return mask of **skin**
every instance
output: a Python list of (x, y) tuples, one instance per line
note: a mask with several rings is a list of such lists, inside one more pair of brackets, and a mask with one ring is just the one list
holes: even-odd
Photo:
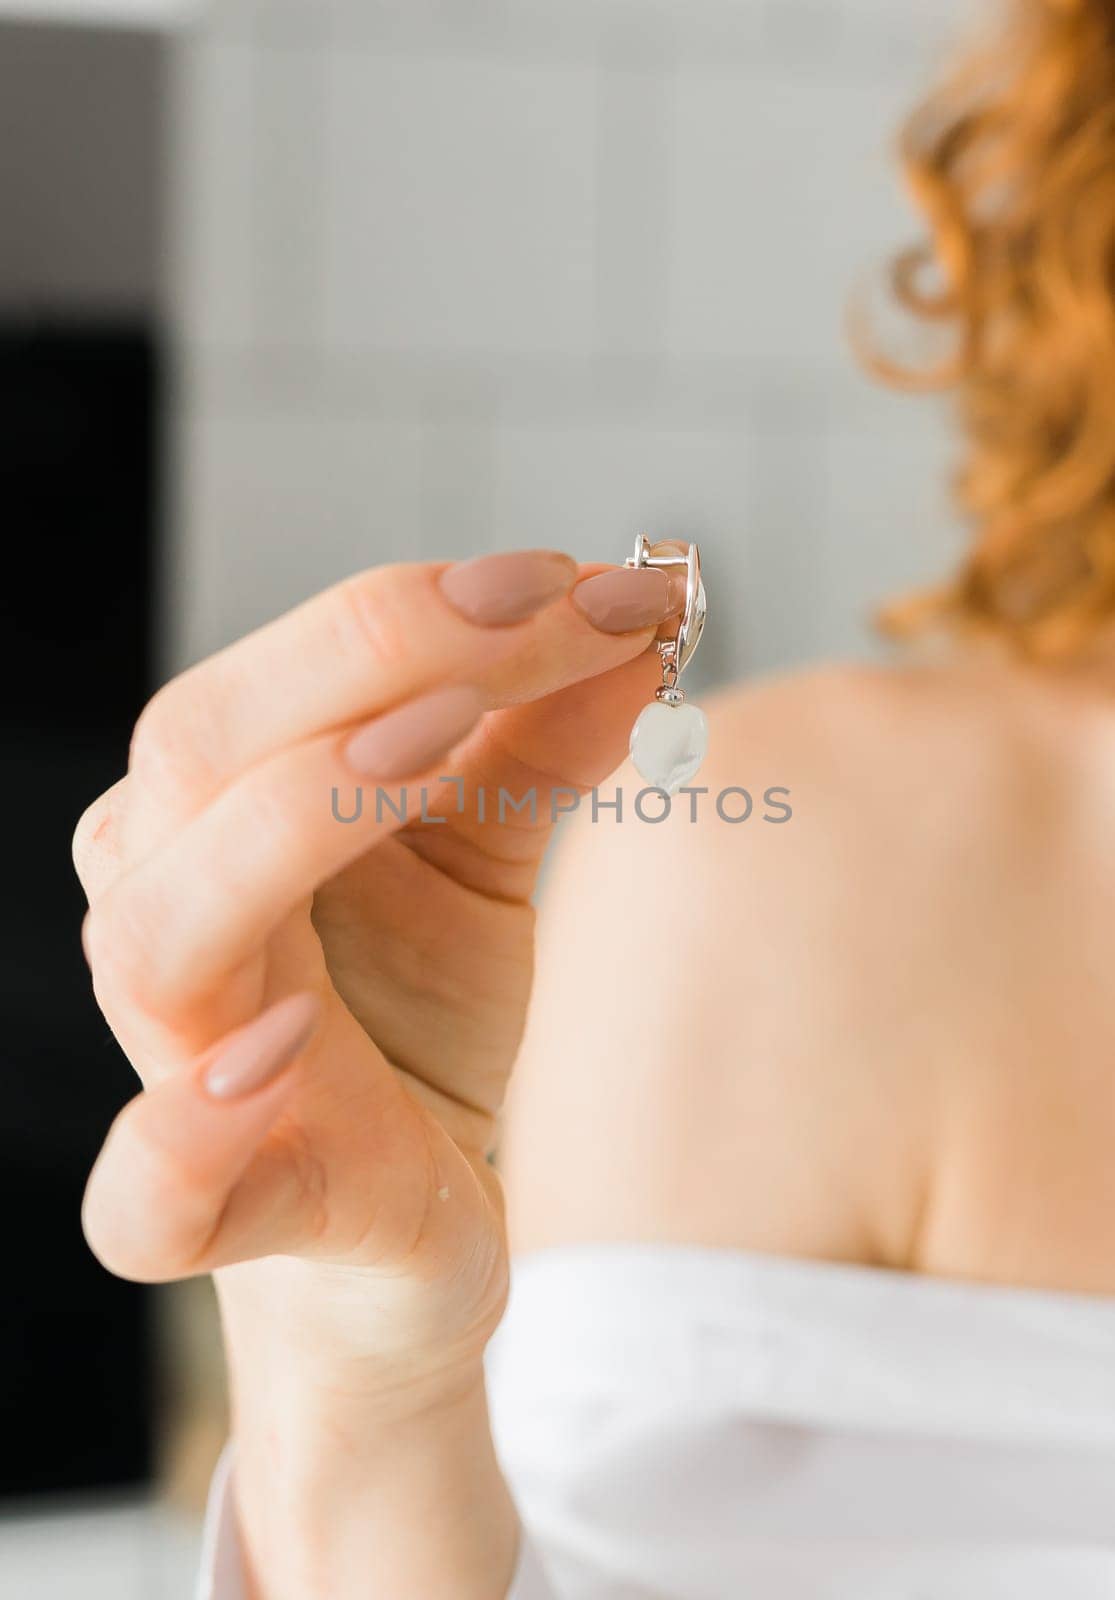
[[(490, 788), (604, 783), (658, 677), (651, 630), (611, 638), (593, 630), (564, 598), (529, 622), (497, 630), (465, 624), (439, 598), (436, 567), (365, 573), (175, 681), (140, 719), (128, 776), (82, 819), (74, 851), (92, 905), (84, 937), (99, 1001), (146, 1086), (116, 1122), (89, 1184), (84, 1224), (94, 1249), (112, 1270), (145, 1280), (216, 1271), (233, 1389), (239, 1514), (258, 1600), (356, 1600), (373, 1569), (382, 1593), (490, 1598), (507, 1590), (519, 1534), (488, 1431), (480, 1358), (505, 1304), (508, 1251), (503, 1185), (488, 1162), (513, 1061), (519, 1059), (500, 1144), (514, 1245), (524, 1248), (599, 1239), (654, 1239), (745, 1248), (1022, 1284), (1105, 1291), (1113, 1287), (1110, 1058), (1115, 1025), (1105, 1000), (1113, 711), (1107, 667), (1044, 674), (969, 653), (927, 666), (834, 669), (728, 693), (711, 706), (712, 746), (701, 784), (789, 787), (795, 811), (789, 824), (573, 823), (545, 898), (534, 997), (532, 892), (549, 831), (520, 819), (480, 828), (444, 794), (444, 828), (337, 827), (320, 797), (352, 781), (341, 756), (345, 735), (366, 719), (444, 681), (478, 684), (496, 710), (438, 767)], [(226, 1105), (206, 1097), (198, 1074), (223, 1040), (280, 995), (308, 988), (322, 997), (323, 1021), (294, 1065), (265, 1090)]]
[[(436, 775), (447, 771), (489, 791), (593, 785), (617, 766), (632, 721), (658, 679), (652, 627), (614, 637), (592, 628), (566, 595), (530, 621), (498, 629), (470, 624), (445, 602), (436, 565), (374, 569), (321, 596), (172, 682), (155, 697), (136, 726), (127, 776), (89, 809), (77, 828), (73, 855), (91, 903), (82, 936), (99, 1004), (145, 1085), (113, 1125), (88, 1185), (83, 1220), (91, 1247), (112, 1271), (148, 1282), (214, 1271), (225, 1325), (238, 1453), (236, 1488), (252, 1584), (264, 1600), (363, 1595), (371, 1567), (384, 1594), (489, 1597), (508, 1586), (518, 1529), (490, 1441), (480, 1360), (506, 1300), (507, 1252), (501, 1185), (487, 1158), (523, 1022), (533, 968), (531, 892), (548, 838), (545, 807), (487, 828)], [(450, 682), (475, 686), (493, 708), (463, 743), (407, 783), (431, 787), (428, 811), (446, 824), (401, 828), (389, 809), (342, 828), (330, 813), (331, 787), (350, 795), (354, 779), (343, 757), (349, 736), (369, 719)], [(274, 1001), (297, 990), (319, 995), (322, 1021), (292, 1068), (254, 1095), (220, 1103), (204, 1091), (204, 1068), (227, 1040)]]
[[(1115, 1291), (1115, 1094), (1111, 1076), (1115, 1031), (1107, 961), (1115, 880), (1109, 830), (1115, 803), (1115, 679), (1106, 660), (1064, 670), (1020, 667), (974, 649), (922, 664), (831, 668), (725, 694), (711, 707), (712, 752), (698, 779), (712, 790), (742, 782), (757, 793), (773, 782), (790, 787), (795, 814), (789, 824), (689, 825), (682, 810), (660, 827), (579, 825), (553, 872), (539, 931), (539, 978), (509, 1104), (505, 1165), (515, 1246), (520, 1249), (590, 1240), (664, 1240), (767, 1251), (1015, 1285), (1103, 1293)], [(567, 1151), (576, 1145), (578, 1183), (560, 1181)]]

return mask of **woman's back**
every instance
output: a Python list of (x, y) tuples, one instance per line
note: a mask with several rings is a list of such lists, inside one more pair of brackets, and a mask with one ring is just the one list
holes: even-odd
[[(659, 1240), (873, 1264), (1003, 1283), (1106, 1293), (1115, 1289), (1115, 1085), (1115, 1010), (1109, 1002), (1115, 871), (1107, 820), (1115, 811), (1115, 673), (1026, 669), (975, 656), (941, 664), (825, 670), (723, 695), (712, 710), (712, 744), (695, 826), (681, 798), (668, 821), (653, 826), (631, 815), (638, 782), (623, 773), (626, 817), (579, 818), (543, 901), (538, 985), (511, 1101), (504, 1160), (519, 1248), (597, 1240)], [(732, 825), (717, 816), (712, 797), (730, 785), (747, 789), (757, 802), (748, 822)], [(764, 822), (763, 792), (777, 786), (790, 790), (790, 820)], [(565, 1181), (569, 1150), (577, 1151), (577, 1183)]]
[[(1115, 1023), (1106, 980), (1115, 879), (1104, 831), (1115, 806), (1115, 706), (1101, 677), (1031, 672), (974, 658), (941, 665), (825, 670), (720, 697), (696, 826), (684, 804), (656, 827), (630, 816), (637, 782), (624, 781), (628, 820), (577, 823), (544, 902), (538, 987), (512, 1097), (504, 1161), (519, 1262), (508, 1317), (491, 1350), (490, 1389), (500, 1455), (559, 1592), (605, 1597), (778, 1595), (783, 1600), (896, 1600), (900, 1596), (1098, 1599), (1114, 1582), (1107, 1492), (1115, 1460), (1115, 1181), (1113, 1170)], [(713, 796), (736, 785), (755, 796), (752, 818), (734, 826), (717, 817)], [(791, 819), (774, 823), (781, 809), (760, 799), (769, 787), (790, 789)]]

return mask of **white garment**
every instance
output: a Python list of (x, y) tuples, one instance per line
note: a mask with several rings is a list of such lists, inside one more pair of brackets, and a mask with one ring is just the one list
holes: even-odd
[[(1115, 1600), (1115, 1300), (957, 1283), (867, 1269), (695, 1248), (616, 1245), (546, 1251), (517, 1262), (509, 1311), (489, 1354), (490, 1391), (497, 1444), (527, 1532), (512, 1600)], [(202, 1590), (208, 1600), (237, 1600), (235, 1576)], [(210, 1536), (221, 1523), (217, 1485)]]

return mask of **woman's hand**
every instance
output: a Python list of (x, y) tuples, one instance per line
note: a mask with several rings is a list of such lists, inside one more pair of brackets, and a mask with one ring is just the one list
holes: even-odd
[[(169, 683), (139, 718), (127, 775), (91, 807), (78, 826), (74, 856), (91, 904), (83, 935), (99, 1004), (145, 1085), (114, 1123), (89, 1182), (83, 1221), (93, 1250), (115, 1272), (144, 1281), (216, 1271), (240, 1365), (254, 1340), (282, 1340), (352, 1375), (364, 1394), (403, 1395), (470, 1368), (498, 1320), (506, 1292), (506, 1250), (498, 1182), (487, 1160), (531, 985), (533, 885), (556, 807), (605, 778), (622, 758), (629, 725), (655, 685), (654, 632), (679, 600), (661, 573), (582, 569), (556, 553), (525, 552), (446, 567), (422, 564), (371, 570), (334, 588)], [(501, 788), (518, 801), (533, 790), (537, 814), (498, 807)]]

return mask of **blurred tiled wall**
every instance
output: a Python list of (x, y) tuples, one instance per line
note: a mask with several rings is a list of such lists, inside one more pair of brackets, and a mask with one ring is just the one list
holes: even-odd
[(701, 537), (715, 610), (702, 654), (715, 675), (870, 647), (865, 618), (877, 597), (942, 567), (956, 547), (944, 493), (948, 442), (934, 403), (884, 394), (859, 375), (846, 348), (842, 322), (849, 293), (914, 231), (889, 159), (896, 123), (945, 50), (957, 0), (432, 0), (226, 0), (178, 48), (175, 102), (176, 192), (172, 276), (184, 356), (178, 389), (177, 522), (166, 666), (196, 657), (339, 575), (380, 560), (549, 543), (595, 559), (622, 559), (636, 530)]

